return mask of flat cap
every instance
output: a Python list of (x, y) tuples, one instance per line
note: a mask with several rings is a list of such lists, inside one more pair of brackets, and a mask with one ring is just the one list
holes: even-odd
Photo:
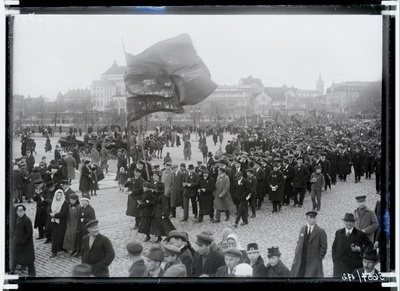
[(235, 173), (235, 177), (242, 177), (243, 175), (242, 171), (239, 171)]
[(312, 217), (316, 217), (318, 213), (315, 211), (309, 211), (305, 214), (308, 216)]
[(69, 196), (69, 199), (79, 200), (77, 199), (79, 198), (77, 194), (73, 193), (72, 192)]
[(177, 230), (171, 230), (168, 235), (167, 240), (169, 240), (169, 239), (174, 237), (176, 238), (180, 238), (185, 241), (187, 241), (186, 237), (182, 234), (183, 233)]
[(140, 254), (142, 252), (143, 248), (143, 247), (140, 242), (131, 241), (133, 242), (129, 242), (126, 246), (127, 251), (131, 254), (135, 255), (136, 254)]
[(89, 221), (86, 225), (87, 229), (88, 228), (98, 225), (98, 220), (94, 219), (94, 220)]
[(239, 257), (239, 259), (242, 255), (241, 251), (234, 247), (229, 247), (225, 249), (224, 248), (223, 253), (224, 255), (229, 256)]
[(155, 261), (157, 261), (162, 262), (164, 259), (164, 252), (161, 248), (157, 247), (153, 247), (145, 254), (145, 258), (146, 257)]
[(180, 253), (180, 249), (177, 247), (173, 245), (165, 245), (163, 249), (164, 250), (164, 254), (175, 255), (179, 255)]
[(365, 201), (366, 199), (366, 195), (360, 195), (362, 196), (357, 196), (355, 197), (357, 201)]

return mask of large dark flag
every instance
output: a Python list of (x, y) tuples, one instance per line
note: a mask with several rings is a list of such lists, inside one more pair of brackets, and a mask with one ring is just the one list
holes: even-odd
[(199, 103), (208, 97), (218, 86), (211, 79), (211, 75), (206, 65), (197, 54), (193, 47), (192, 42), (188, 34), (181, 34), (179, 36), (161, 41), (148, 48), (140, 54), (136, 55), (125, 53), (126, 60), (128, 68), (124, 76), (125, 83), (128, 94), (126, 103), (128, 116), (127, 118), (128, 122), (135, 121), (150, 113), (162, 111), (180, 113), (184, 112), (183, 106), (188, 105), (194, 105)]

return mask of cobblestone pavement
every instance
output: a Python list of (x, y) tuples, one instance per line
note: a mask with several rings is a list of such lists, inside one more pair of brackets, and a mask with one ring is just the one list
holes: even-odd
[[(170, 219), (178, 230), (188, 232), (190, 240), (195, 248), (196, 235), (204, 229), (211, 229), (214, 233), (216, 241), (220, 242), (222, 230), (227, 227), (232, 228), (239, 237), (241, 245), (245, 248), (248, 243), (255, 242), (259, 244), (261, 255), (266, 262), (267, 248), (278, 245), (282, 254), (282, 261), (290, 269), (299, 233), (300, 227), (306, 223), (305, 213), (312, 208), (310, 194), (307, 192), (303, 208), (282, 207), (282, 211), (278, 213), (272, 213), (272, 205), (267, 199), (257, 213), (257, 218), (249, 218), (249, 225), (233, 228), (235, 216), (231, 216), (230, 221), (224, 221), (224, 213), (220, 223), (211, 223), (207, 216), (202, 223), (195, 223), (192, 214), (187, 222), (179, 222), (182, 218), (182, 209), (177, 209), (177, 218)], [(99, 182), (98, 196), (91, 198), (91, 204), (95, 209), (99, 224), (100, 232), (111, 239), (116, 255), (115, 259), (110, 266), (110, 277), (127, 277), (130, 265), (125, 247), (130, 240), (143, 241), (144, 235), (132, 230), (134, 219), (125, 215), (128, 192), (120, 192), (115, 181), (115, 172), (109, 172), (105, 179)], [(339, 182), (326, 192), (322, 192), (322, 207), (317, 217), (317, 224), (326, 230), (328, 238), (328, 250), (323, 263), (325, 277), (330, 278), (333, 273), (333, 266), (331, 256), (331, 249), (334, 238), (335, 230), (344, 227), (342, 219), (346, 212), (352, 212), (357, 206), (354, 196), (367, 195), (367, 206), (373, 210), (378, 197), (375, 193), (375, 178), (368, 180), (362, 178), (361, 183), (355, 184), (353, 175), (349, 175), (346, 182)], [(51, 259), (51, 244), (43, 244), (43, 240), (34, 240), (36, 256), (36, 265), (37, 277), (69, 277), (73, 266), (80, 263), (79, 259), (70, 257), (68, 253), (59, 253), (57, 257)], [(183, 159), (183, 147), (164, 147), (163, 157), (166, 152), (170, 152), (174, 163), (186, 162), (196, 165), (196, 161), (202, 159), (194, 136), (192, 136), (192, 158), (189, 162)], [(54, 153), (44, 153), (44, 137), (35, 137), (37, 145), (37, 161), (45, 154), (49, 163)], [(15, 139), (12, 148), (13, 158), (20, 157), (20, 145), (19, 140)], [(33, 219), (35, 214), (35, 203), (25, 203), (28, 215)], [(210, 151), (215, 153), (219, 144), (215, 146), (211, 137), (207, 137), (207, 143)], [(78, 187), (79, 175), (77, 171), (77, 176), (70, 187), (79, 194)], [(150, 241), (142, 243), (145, 250), (157, 244)], [(224, 149), (227, 141), (233, 137), (226, 134), (221, 148)], [(51, 141), (54, 149), (58, 137), (54, 136)], [(152, 163), (162, 165), (163, 161), (155, 158)], [(115, 168), (115, 160), (111, 160), (110, 169)], [(34, 230), (34, 239), (38, 236), (36, 228)], [(27, 276), (25, 272), (21, 272), (20, 276)], [(157, 240), (153, 236), (152, 241)]]

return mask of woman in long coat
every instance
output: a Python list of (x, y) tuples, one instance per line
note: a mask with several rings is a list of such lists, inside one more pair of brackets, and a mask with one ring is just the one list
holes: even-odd
[(79, 218), (79, 215), (81, 206), (79, 202), (78, 195), (74, 193), (73, 193), (69, 195), (69, 202), (70, 202), (68, 215), (67, 222), (67, 226), (64, 238), (63, 247), (63, 249), (73, 251), (69, 254), (72, 256), (77, 252), (77, 230)]
[(276, 163), (273, 164), (273, 169), (270, 173), (268, 177), (268, 182), (271, 189), (270, 188), (269, 195), (269, 199), (272, 201), (273, 205), (273, 212), (275, 212), (280, 211), (281, 207), (281, 204), (283, 200), (284, 188), (285, 179), (283, 174), (279, 169), (279, 165)]
[(14, 226), (12, 229), (12, 245), (11, 249), (12, 261), (12, 271), (14, 272), (17, 265), (24, 266), (28, 266), (28, 275), (31, 277), (35, 277), (36, 275), (34, 263), (35, 259), (35, 253), (33, 241), (33, 232), (32, 223), (30, 219), (25, 214), (26, 208), (22, 205), (17, 205), (16, 210), (17, 214), (14, 221)]
[(45, 149), (46, 154), (47, 152), (51, 152), (52, 148), (52, 147), (49, 137), (46, 138)]
[(153, 196), (152, 190), (150, 182), (144, 182), (143, 185), (143, 190), (142, 199), (138, 201), (140, 210), (141, 210), (140, 217), (140, 222), (139, 226), (138, 233), (141, 233), (146, 234), (146, 239), (144, 240), (145, 242), (150, 240), (150, 232), (151, 218), (153, 214), (154, 209), (155, 200)]
[(67, 226), (68, 210), (68, 203), (65, 199), (64, 191), (60, 189), (55, 192), (53, 200), (51, 207), (50, 214), (52, 226), (52, 240), (51, 238), (52, 246), (52, 253), (51, 257), (55, 257), (59, 251), (63, 251), (63, 246), (64, 238)]
[(89, 166), (90, 161), (85, 159), (84, 164), (81, 169), (81, 172), (79, 185), (79, 189), (82, 193), (82, 195), (86, 195), (89, 194), (90, 188), (90, 184), (92, 183), (91, 178)]

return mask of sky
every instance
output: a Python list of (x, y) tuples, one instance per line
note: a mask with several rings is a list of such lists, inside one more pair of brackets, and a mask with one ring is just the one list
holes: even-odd
[(196, 52), (210, 70), (212, 80), (219, 85), (237, 85), (240, 79), (250, 76), (261, 79), (265, 87), (293, 86), (302, 89), (315, 89), (320, 72), (326, 88), (334, 82), (359, 81), (374, 81), (380, 79), (382, 74), (382, 16), (375, 15), (204, 15), (38, 15), (19, 15), (14, 23), (12, 53), (12, 82), (14, 94), (36, 97), (40, 95), (54, 101), (58, 92), (65, 93), (70, 89), (89, 89), (93, 80), (97, 80), (116, 61), (118, 65), (125, 65), (122, 43), (123, 38), (126, 51), (136, 55), (159, 41), (185, 33), (189, 34)]

